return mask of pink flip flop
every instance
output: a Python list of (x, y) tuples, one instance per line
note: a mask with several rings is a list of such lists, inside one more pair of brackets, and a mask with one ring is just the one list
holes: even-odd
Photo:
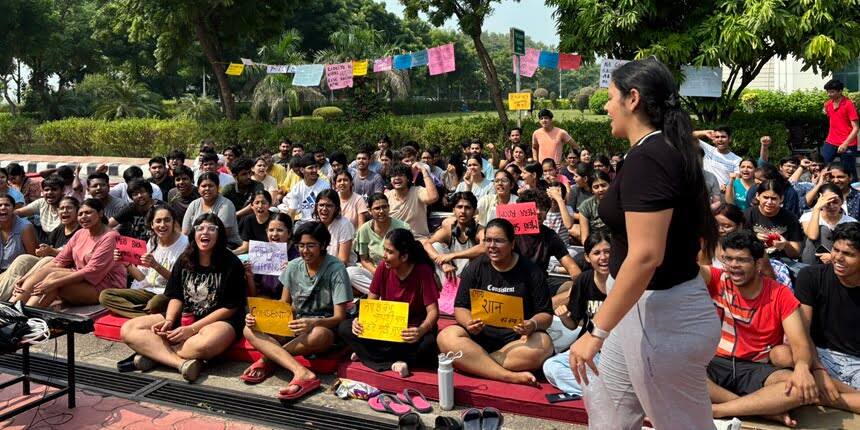
[(397, 398), (402, 402), (413, 407), (417, 411), (421, 413), (429, 413), (433, 411), (432, 405), (430, 405), (425, 396), (421, 392), (407, 387), (403, 392), (397, 394)]
[(390, 413), (399, 416), (401, 416), (412, 411), (410, 407), (404, 404), (397, 398), (389, 394), (382, 394), (372, 398), (368, 401), (368, 405), (375, 411), (385, 413)]

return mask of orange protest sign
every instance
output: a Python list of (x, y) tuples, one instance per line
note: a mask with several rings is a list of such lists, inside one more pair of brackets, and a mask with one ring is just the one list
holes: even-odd
[(534, 202), (523, 203), (501, 204), (496, 207), (496, 214), (498, 218), (506, 219), (512, 223), (514, 227), (516, 235), (529, 234), (535, 234), (539, 233), (538, 213)]
[(408, 319), (409, 303), (393, 301), (361, 299), (359, 305), (359, 321), (364, 329), (361, 338), (363, 338), (394, 342), (403, 342), (401, 332), (408, 327)]
[(480, 319), (488, 326), (512, 328), (524, 320), (523, 301), (521, 297), (511, 296), (475, 289), (470, 289), (471, 309), (471, 313), (472, 319)]
[(256, 297), (249, 297), (247, 301), (250, 314), (254, 316), (256, 320), (256, 329), (262, 332), (282, 336), (294, 336), (293, 331), (289, 328), (289, 324), (293, 319), (293, 312), (290, 304), (279, 300), (275, 300)]

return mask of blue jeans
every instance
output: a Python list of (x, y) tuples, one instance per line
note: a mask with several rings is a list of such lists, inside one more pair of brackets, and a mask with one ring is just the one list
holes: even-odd
[(860, 357), (855, 356), (823, 348), (816, 348), (821, 362), (831, 376), (857, 389), (860, 389)]
[[(569, 362), (569, 349), (546, 360), (543, 365), (543, 372), (549, 382), (555, 387), (565, 393), (582, 396), (583, 393), (582, 388), (573, 375)], [(595, 365), (599, 364), (600, 352), (594, 358)], [(594, 374), (588, 368), (589, 378), (594, 377)]]
[(847, 172), (848, 172), (852, 180), (857, 180), (856, 163), (856, 159), (858, 150), (858, 146), (849, 146), (845, 152), (839, 155), (837, 151), (838, 147), (827, 143), (822, 146), (822, 153), (825, 163), (830, 163), (837, 157), (839, 157), (843, 168)]

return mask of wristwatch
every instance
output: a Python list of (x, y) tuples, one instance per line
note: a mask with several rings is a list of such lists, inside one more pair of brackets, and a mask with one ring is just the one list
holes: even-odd
[(601, 329), (594, 324), (593, 320), (589, 320), (585, 326), (585, 330), (594, 337), (602, 340), (606, 340), (611, 332)]

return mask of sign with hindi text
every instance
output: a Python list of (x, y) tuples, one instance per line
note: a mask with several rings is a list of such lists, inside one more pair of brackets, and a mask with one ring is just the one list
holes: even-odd
[(455, 56), (453, 43), (448, 44), (428, 49), (428, 64), (429, 74), (432, 76), (451, 72), (455, 71)]
[(121, 253), (120, 263), (126, 263), (136, 265), (136, 266), (141, 264), (141, 257), (146, 253), (147, 249), (146, 241), (124, 236), (118, 236), (116, 244), (116, 249)]
[(363, 60), (361, 61), (353, 61), (352, 64), (353, 67), (352, 72), (353, 76), (366, 76), (368, 71), (368, 60)]
[(599, 87), (604, 88), (608, 88), (611, 80), (611, 75), (615, 70), (630, 61), (627, 60), (603, 59), (601, 63)]
[(377, 72), (390, 71), (392, 68), (392, 57), (388, 56), (383, 58), (375, 59), (373, 65), (373, 70), (376, 74)]
[(230, 63), (228, 67), (225, 72), (226, 75), (234, 76), (238, 76), (242, 74), (244, 69), (245, 65), (241, 63)]
[(285, 302), (278, 300), (267, 299), (258, 297), (247, 297), (249, 313), (255, 317), (256, 321), (256, 329), (264, 333), (290, 337), (295, 336), (289, 327), (289, 323), (293, 320), (293, 314), (291, 305)]
[(281, 274), (285, 265), (288, 260), (288, 243), (282, 243), (266, 242), (251, 240), (249, 243), (249, 260), (252, 266), (252, 273), (262, 275), (272, 275), (277, 276)]
[(538, 211), (534, 202), (521, 203), (499, 204), (496, 209), (496, 217), (508, 220), (513, 224), (516, 235), (529, 234), (535, 234), (539, 233)]
[(531, 93), (525, 92), (523, 93), (509, 93), (508, 98), (509, 110), (527, 110), (531, 109)]
[(680, 86), (680, 95), (688, 97), (699, 97), (720, 98), (722, 95), (722, 69), (719, 67), (704, 67), (698, 68), (694, 66), (682, 66), (681, 70), (684, 76), (684, 79)]
[(408, 327), (408, 319), (409, 303), (392, 301), (361, 299), (359, 306), (359, 321), (363, 328), (361, 338), (373, 339), (377, 340), (395, 342), (403, 342), (401, 332)]
[(498, 327), (511, 328), (523, 322), (524, 316), (523, 305), (523, 301), (521, 297), (511, 296), (478, 289), (470, 289), (471, 311), (471, 316), (474, 321), (479, 319), (489, 326)]

